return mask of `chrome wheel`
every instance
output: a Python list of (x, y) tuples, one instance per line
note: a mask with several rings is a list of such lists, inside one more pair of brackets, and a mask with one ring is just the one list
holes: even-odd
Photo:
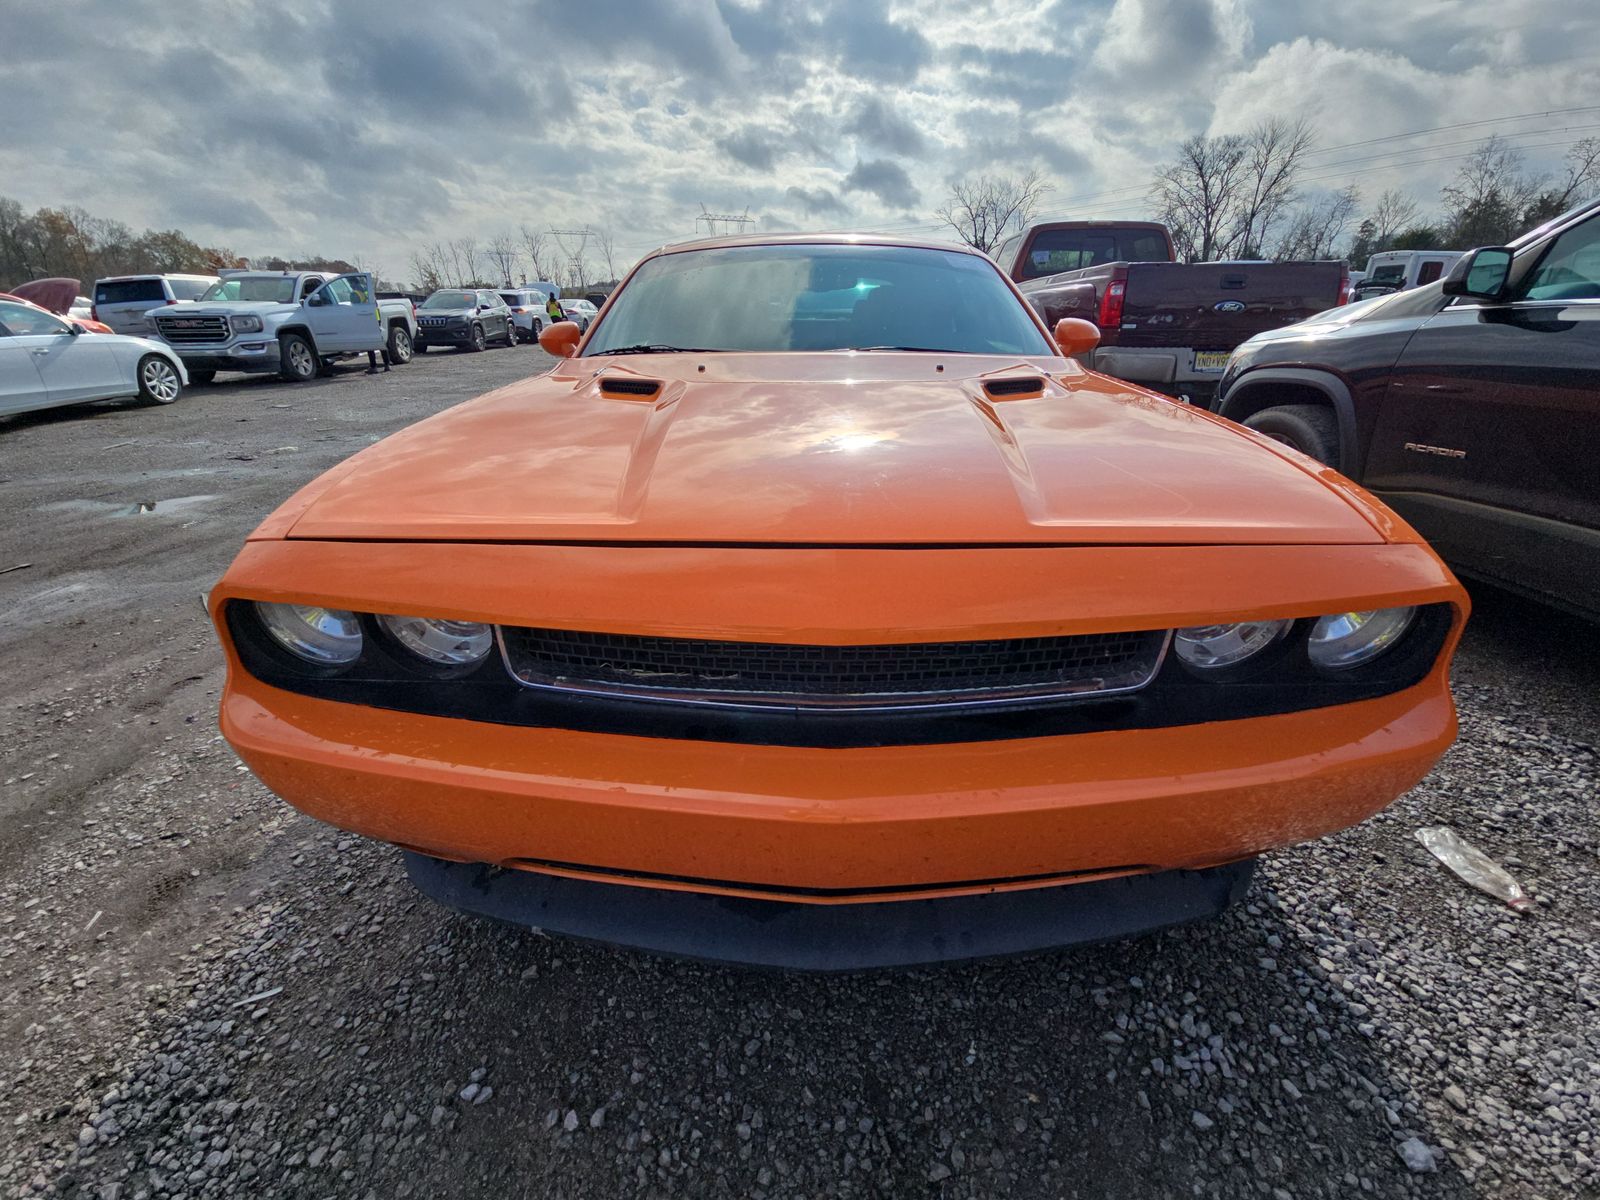
[(409, 333), (404, 327), (396, 325), (391, 331), (389, 342), (389, 352), (392, 363), (403, 364), (409, 362), (413, 356), (413, 344)]
[(299, 378), (308, 379), (316, 375), (319, 365), (309, 346), (302, 340), (293, 340), (288, 345), (288, 361), (291, 371)]
[(144, 360), (139, 368), (140, 397), (153, 404), (170, 404), (179, 397), (181, 386), (176, 369), (164, 358), (152, 355)]

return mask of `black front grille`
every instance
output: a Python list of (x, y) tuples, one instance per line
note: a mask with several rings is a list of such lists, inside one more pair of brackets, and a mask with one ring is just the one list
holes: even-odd
[(851, 708), (981, 703), (1131, 690), (1149, 681), (1159, 665), (1167, 635), (1163, 630), (982, 641), (840, 646), (799, 645), (651, 637), (546, 629), (506, 627), (502, 630), (508, 667), (521, 682), (536, 687), (692, 703)]
[(156, 325), (162, 337), (170, 344), (216, 343), (226, 341), (229, 335), (227, 319), (221, 316), (202, 316), (184, 317), (162, 316), (156, 318)]

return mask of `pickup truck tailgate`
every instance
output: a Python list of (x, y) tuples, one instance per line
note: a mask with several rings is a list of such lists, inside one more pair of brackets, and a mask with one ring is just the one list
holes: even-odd
[(1127, 263), (1122, 321), (1113, 341), (1119, 347), (1188, 347), (1200, 353), (1230, 351), (1256, 333), (1293, 323), (1338, 304), (1344, 266), (1336, 261), (1278, 263)]

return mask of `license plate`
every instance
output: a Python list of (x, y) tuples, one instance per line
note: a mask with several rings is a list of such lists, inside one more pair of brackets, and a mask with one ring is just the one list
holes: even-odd
[(1225, 368), (1230, 352), (1226, 351), (1214, 351), (1210, 352), (1194, 352), (1194, 370), (1202, 372), (1212, 372), (1221, 373)]

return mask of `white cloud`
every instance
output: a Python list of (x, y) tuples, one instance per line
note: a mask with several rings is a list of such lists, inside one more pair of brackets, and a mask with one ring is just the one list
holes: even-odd
[(962, 5), (931, 0), (597, 0), (559, 5), (511, 0), (503, 23), (440, 22), (378, 0), (282, 0), (269, 8), (213, 5), (203, 23), (172, 7), (109, 6), (87, 22), (71, 6), (25, 6), (9, 16), (0, 87), (13, 103), (0, 161), (0, 190), (29, 205), (74, 205), (139, 226), (173, 227), (244, 252), (317, 253), (365, 259), (401, 275), (417, 242), (556, 224), (608, 226), (622, 258), (694, 233), (699, 209), (750, 211), (768, 228), (887, 227), (926, 234), (950, 180), (971, 171), (1041, 169), (1056, 183), (1047, 206), (1068, 216), (1142, 215), (1151, 170), (1187, 134), (1239, 130), (1265, 115), (1306, 114), (1319, 129), (1318, 187), (1358, 181), (1370, 195), (1399, 184), (1429, 204), (1472, 138), (1499, 130), (1528, 146), (1530, 159), (1553, 163), (1600, 111), (1479, 125), (1345, 150), (1336, 147), (1396, 133), (1590, 103), (1600, 10), (1509, 0), (1491, 7), (1444, 0), (1355, 0), (1304, 6), (1261, 0), (1060, 0), (1047, 10), (1031, 0)]

